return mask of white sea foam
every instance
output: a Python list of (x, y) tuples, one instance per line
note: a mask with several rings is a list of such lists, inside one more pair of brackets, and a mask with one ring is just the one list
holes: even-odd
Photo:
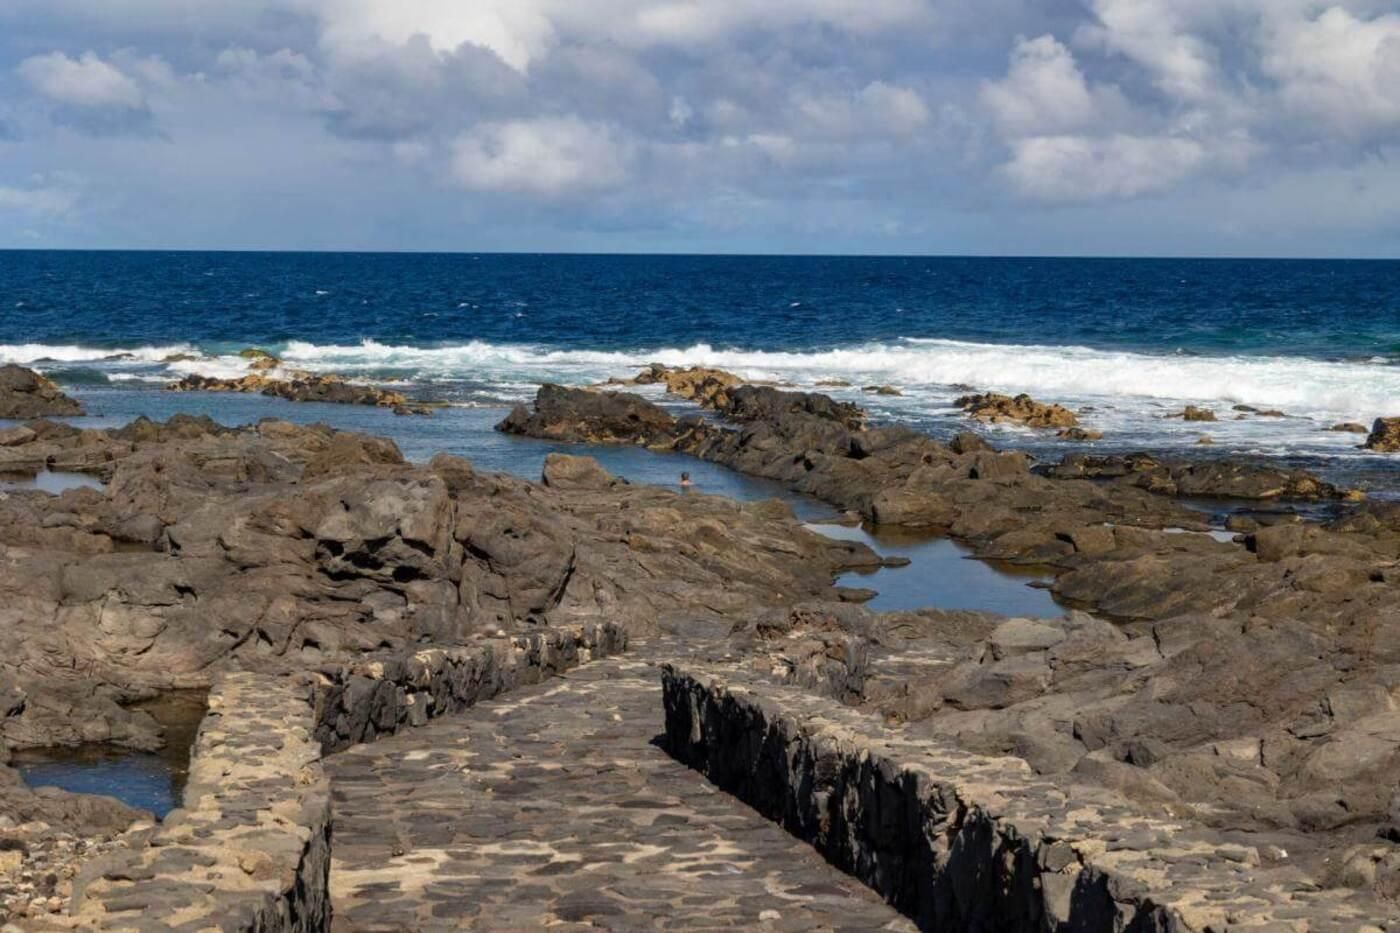
[(559, 350), (476, 341), (438, 348), (392, 346), (370, 341), (351, 346), (329, 346), (291, 341), (281, 353), (290, 366), (347, 372), (384, 370), (413, 372), (421, 377), (521, 381), (592, 381), (629, 374), (652, 361), (672, 365), (703, 365), (731, 369), (749, 378), (789, 381), (809, 385), (826, 378), (896, 384), (911, 397), (946, 397), (948, 385), (967, 385), (986, 390), (1029, 393), (1048, 400), (1124, 400), (1135, 407), (1184, 403), (1252, 404), (1319, 418), (1363, 420), (1400, 409), (1400, 366), (1373, 362), (1333, 362), (1294, 357), (1153, 355), (1075, 347), (1001, 345), (914, 339), (801, 353), (719, 349), (706, 344), (655, 350)]
[[(570, 350), (479, 341), (436, 347), (397, 346), (371, 341), (350, 345), (320, 345), (298, 340), (273, 348), (289, 367), (392, 382), (471, 382), (499, 388), (509, 397), (528, 394), (542, 381), (582, 384), (633, 374), (649, 362), (720, 367), (748, 377), (812, 386), (824, 379), (842, 379), (857, 385), (890, 383), (903, 389), (904, 398), (866, 398), (866, 402), (892, 414), (920, 418), (947, 411), (957, 385), (1007, 392), (1027, 392), (1043, 400), (1098, 408), (1094, 419), (1107, 428), (1120, 429), (1124, 420), (1141, 424), (1188, 403), (1214, 405), (1224, 414), (1233, 403), (1280, 409), (1313, 422), (1362, 421), (1400, 412), (1400, 365), (1379, 359), (1338, 362), (1293, 357), (1157, 355), (1076, 347), (999, 345), (941, 340), (911, 339), (806, 352), (779, 352), (716, 348), (707, 344), (662, 349)], [(174, 354), (200, 354), (188, 344), (115, 349), (59, 345), (0, 345), (0, 362), (98, 364), (105, 370), (139, 368), (150, 378), (176, 378), (191, 373), (228, 378), (247, 373), (247, 361), (234, 355), (198, 355), (197, 359), (163, 362)], [(1248, 423), (1221, 425), (1211, 430), (1240, 433), (1263, 427), (1252, 418)], [(1161, 429), (1200, 433), (1199, 426), (1179, 422), (1161, 424)], [(1285, 425), (1274, 422), (1268, 437), (1275, 441)], [(120, 354), (126, 358), (108, 365), (105, 361)], [(1349, 437), (1327, 438), (1342, 445)]]
[(173, 355), (198, 353), (197, 349), (187, 344), (164, 346), (145, 346), (133, 348), (94, 348), (77, 345), (12, 344), (0, 346), (0, 363), (32, 364), (44, 361), (67, 363), (99, 362), (120, 356), (134, 362), (160, 362)]

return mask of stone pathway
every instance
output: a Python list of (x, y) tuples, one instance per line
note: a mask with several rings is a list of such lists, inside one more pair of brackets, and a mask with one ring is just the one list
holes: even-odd
[(331, 886), (336, 931), (604, 929), (910, 930), (914, 927), (866, 888), (827, 864), (814, 851), (650, 744), (663, 731), (659, 671), (634, 656), (589, 663), (562, 678), (514, 692), (461, 714), (328, 758), (334, 791), (334, 826)]

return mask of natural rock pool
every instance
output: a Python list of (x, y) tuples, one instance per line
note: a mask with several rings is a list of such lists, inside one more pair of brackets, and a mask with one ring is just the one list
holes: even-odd
[(987, 563), (971, 556), (971, 551), (948, 538), (912, 532), (906, 529), (852, 527), (811, 523), (808, 528), (830, 537), (863, 542), (882, 555), (908, 558), (909, 566), (843, 574), (838, 584), (876, 590), (879, 594), (865, 605), (874, 611), (898, 611), (925, 608), (985, 611), (1009, 616), (1046, 618), (1063, 615), (1065, 609), (1056, 603), (1048, 589), (1031, 584), (1050, 582), (1052, 576), (1039, 570)]
[(100, 490), (104, 488), (103, 483), (95, 477), (86, 474), (70, 472), (44, 470), (32, 476), (23, 476), (7, 477), (0, 474), (0, 490), (36, 490), (54, 495), (58, 495), (71, 489), (88, 488)]
[(103, 744), (21, 750), (13, 753), (11, 764), (31, 787), (57, 787), (71, 792), (109, 796), (162, 818), (180, 804), (188, 774), (190, 751), (207, 706), (205, 691), (175, 691), (131, 706), (152, 715), (163, 727), (166, 745), (157, 752), (146, 752)]

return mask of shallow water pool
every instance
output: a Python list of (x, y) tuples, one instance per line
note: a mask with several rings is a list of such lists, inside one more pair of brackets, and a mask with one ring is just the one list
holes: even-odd
[(929, 608), (984, 611), (1010, 616), (1048, 618), (1062, 615), (1065, 609), (1056, 603), (1048, 589), (1030, 584), (1046, 584), (1054, 578), (1046, 572), (978, 561), (969, 549), (948, 538), (903, 530), (813, 524), (806, 526), (829, 537), (863, 542), (882, 555), (908, 558), (909, 566), (846, 574), (837, 579), (840, 585), (873, 589), (879, 594), (865, 606), (875, 611), (896, 611)]
[(35, 490), (57, 495), (69, 490), (83, 488), (102, 490), (105, 485), (94, 476), (80, 473), (44, 470), (31, 477), (18, 477), (11, 479), (0, 479), (0, 490)]
[(207, 695), (202, 691), (177, 691), (131, 707), (149, 713), (164, 729), (166, 746), (157, 752), (144, 752), (103, 744), (21, 750), (13, 754), (11, 764), (30, 787), (58, 787), (69, 792), (110, 796), (136, 808), (150, 811), (160, 819), (180, 804), (189, 771), (189, 757), (198, 728), (206, 710)]

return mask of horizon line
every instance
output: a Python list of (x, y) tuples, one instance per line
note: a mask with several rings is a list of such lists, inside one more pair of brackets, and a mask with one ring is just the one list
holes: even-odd
[(698, 251), (694, 252), (663, 252), (588, 250), (507, 250), (298, 248), (294, 249), (257, 248), (122, 247), (68, 247), (0, 246), (0, 253), (129, 253), (154, 254), (295, 255), (371, 255), (438, 256), (653, 258), (850, 259), (1117, 261), (1380, 262), (1398, 262), (1400, 256), (1379, 256), (1255, 255), (1151, 254), (955, 253), (893, 253), (859, 252), (843, 253)]

